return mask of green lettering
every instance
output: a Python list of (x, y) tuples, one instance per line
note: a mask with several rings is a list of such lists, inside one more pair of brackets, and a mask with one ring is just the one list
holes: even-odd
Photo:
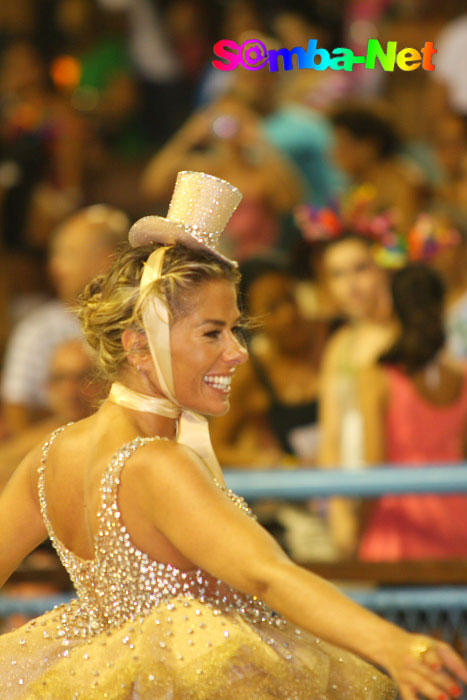
[(376, 58), (377, 59), (384, 71), (393, 71), (396, 60), (397, 41), (391, 41), (387, 42), (386, 53), (383, 50), (380, 43), (377, 39), (370, 39), (368, 42), (366, 59), (365, 64), (365, 69), (375, 69)]

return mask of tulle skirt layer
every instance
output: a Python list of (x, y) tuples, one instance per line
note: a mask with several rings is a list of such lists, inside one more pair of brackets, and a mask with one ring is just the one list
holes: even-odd
[(269, 617), (253, 621), (236, 612), (227, 611), (191, 598), (176, 598), (172, 603), (159, 605), (144, 617), (86, 638), (63, 633), (62, 620), (80, 617), (79, 604), (75, 601), (45, 614), (17, 630), (0, 637), (0, 674), (3, 698), (10, 700), (286, 700), (394, 700), (397, 694), (393, 682), (370, 664), (350, 653), (323, 641), (279, 618)]

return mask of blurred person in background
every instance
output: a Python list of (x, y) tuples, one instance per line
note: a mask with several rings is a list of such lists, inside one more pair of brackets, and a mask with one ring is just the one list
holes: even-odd
[[(343, 231), (336, 239), (327, 242), (322, 257), (322, 273), (324, 282), (340, 314), (349, 321), (333, 334), (325, 348), (321, 370), (319, 396), (321, 440), (317, 463), (322, 468), (360, 468), (364, 459), (364, 427), (358, 403), (357, 376), (361, 368), (370, 365), (392, 342), (397, 327), (393, 318), (389, 284), (389, 273), (376, 260), (373, 239), (350, 232)], [(354, 541), (355, 512), (359, 507), (359, 502), (338, 498), (331, 499), (328, 515), (336, 547), (345, 555), (349, 554)]]
[(184, 74), (188, 83), (193, 89), (197, 84), (206, 65), (211, 60), (213, 43), (219, 38), (219, 28), (222, 17), (222, 11), (219, 5), (211, 0), (172, 0), (167, 4), (164, 17), (167, 25), (167, 31), (173, 46), (182, 66)]
[(325, 347), (320, 379), (320, 425), (322, 433), (319, 461), (320, 466), (336, 467), (343, 464), (349, 468), (359, 465), (361, 458), (360, 436), (355, 424), (357, 420), (356, 409), (355, 378), (361, 367), (370, 364), (391, 342), (395, 331), (389, 285), (389, 272), (380, 264), (381, 256), (373, 238), (347, 229), (334, 213), (331, 218), (320, 215), (319, 222), (314, 214), (302, 210), (296, 219), (305, 238), (310, 235), (310, 226), (316, 233), (314, 244), (320, 251), (319, 274), (334, 305), (334, 312), (348, 321), (332, 335)]
[[(365, 455), (368, 466), (389, 463), (405, 467), (435, 463), (439, 465), (457, 463), (465, 460), (467, 440), (467, 375), (443, 359), (444, 331), (444, 291), (442, 281), (436, 272), (422, 264), (413, 263), (396, 273), (393, 282), (394, 311), (401, 328), (394, 343), (379, 359), (378, 363), (362, 371), (359, 380), (360, 403), (365, 425)], [(367, 561), (467, 557), (467, 495), (424, 495), (384, 496), (377, 501), (364, 529), (359, 547), (359, 557)]]
[[(217, 29), (213, 43), (222, 37), (242, 44), (241, 37), (248, 32), (258, 36), (263, 36), (265, 32), (266, 19), (264, 9), (260, 0), (231, 0), (228, 4), (224, 4), (222, 16)], [(196, 102), (197, 107), (207, 106), (212, 103), (231, 90), (233, 85), (237, 83), (239, 71), (221, 71), (216, 69), (210, 60), (206, 66), (198, 87)], [(265, 95), (264, 90), (262, 94), (258, 93), (254, 99), (258, 101), (264, 99)], [(262, 76), (257, 81), (268, 79)], [(256, 73), (264, 73), (264, 71), (252, 71)]]
[(465, 116), (467, 115), (467, 73), (462, 68), (465, 64), (465, 46), (467, 42), (467, 13), (465, 12), (446, 23), (435, 40), (435, 45), (438, 53), (432, 58), (436, 69), (429, 74), (432, 80), (427, 92), (427, 109), (434, 121), (447, 114), (453, 113)]
[[(297, 237), (290, 213), (290, 204), (285, 208), (279, 204), (287, 196), (288, 202), (303, 198), (319, 206), (327, 205), (339, 195), (343, 186), (343, 177), (331, 159), (332, 130), (324, 108), (335, 97), (334, 93), (324, 101), (324, 87), (322, 100), (303, 102), (296, 92), (286, 87), (297, 79), (290, 73), (240, 69), (228, 72), (212, 69), (212, 83), (216, 86), (202, 104), (210, 103), (212, 109), (218, 108), (218, 115), (229, 115), (234, 106), (234, 116), (238, 116), (238, 110), (242, 107), (246, 117), (253, 114), (266, 139), (289, 164), (293, 165), (300, 180), (300, 187), (296, 185), (297, 176), (288, 175), (285, 185), (276, 167), (275, 179), (281, 182), (280, 190), (284, 193), (277, 199), (280, 217), (279, 248), (288, 251)], [(278, 49), (298, 35), (311, 37), (319, 19), (309, 10), (305, 12), (293, 7), (268, 7), (268, 14), (279, 40), (263, 35), (264, 12), (256, 13), (256, 3), (235, 2), (227, 11), (226, 31), (221, 34), (240, 43), (247, 41), (260, 41), (267, 50)], [(256, 239), (260, 240), (265, 229), (270, 240), (274, 240), (271, 217), (258, 202), (258, 196), (254, 193), (253, 202), (244, 201), (230, 224), (239, 228), (238, 237), (254, 238), (241, 232), (257, 229)], [(158, 175), (156, 165), (162, 165), (156, 156), (152, 169), (150, 164), (143, 179), (143, 187), (148, 198), (159, 197), (160, 189), (169, 190), (164, 178)], [(262, 157), (254, 145), (255, 141), (264, 141), (257, 135), (252, 134), (247, 143), (243, 168), (253, 173)], [(188, 140), (196, 139), (194, 143), (183, 146), (183, 141), (178, 140), (178, 151), (169, 151), (170, 158), (179, 159), (180, 148), (202, 150), (207, 148), (195, 126), (193, 137), (187, 133)], [(219, 132), (229, 133), (231, 126), (229, 122), (220, 121), (216, 126)], [(223, 157), (231, 159), (233, 170), (235, 161), (227, 148), (222, 148)], [(320, 35), (330, 37), (325, 25), (320, 31)], [(327, 72), (319, 84), (331, 82)], [(239, 6), (241, 10), (238, 14), (233, 10)], [(302, 75), (307, 71), (294, 71)]]
[(227, 180), (243, 191), (243, 200), (229, 222), (225, 237), (223, 252), (236, 258), (241, 262), (278, 245), (281, 219), (300, 201), (302, 193), (301, 180), (293, 165), (272, 145), (264, 134), (259, 116), (236, 96), (223, 98), (214, 105), (194, 114), (174, 137), (151, 160), (143, 173), (142, 187), (147, 199), (162, 201), (168, 198), (179, 170), (199, 170)]
[(53, 89), (49, 81), (45, 61), (29, 39), (11, 39), (0, 55), (0, 209), (2, 224), (2, 238), (6, 249), (21, 250), (29, 246), (45, 248), (52, 228), (79, 205), (83, 180), (83, 161), (85, 134), (83, 123), (66, 100)]
[[(310, 71), (290, 71), (284, 73), (280, 57), (278, 58), (279, 72), (271, 72), (267, 69), (220, 71), (212, 67), (206, 75), (206, 81), (211, 90), (201, 95), (204, 104), (224, 95), (232, 95), (259, 114), (269, 141), (295, 165), (303, 180), (305, 199), (319, 206), (327, 205), (340, 191), (343, 181), (328, 152), (332, 141), (332, 129), (324, 111), (341, 93), (342, 80), (337, 73)], [(264, 56), (264, 49), (292, 48), (298, 45), (307, 45), (310, 37), (317, 37), (320, 46), (333, 44), (338, 22), (325, 5), (304, 7), (303, 3), (268, 3), (267, 8), (256, 2), (241, 1), (229, 4), (221, 36), (234, 40), (239, 44), (250, 40)], [(293, 229), (289, 229), (286, 238), (293, 236)], [(267, 24), (270, 36), (264, 33)]]
[[(290, 158), (304, 179), (304, 199), (316, 206), (326, 206), (340, 195), (345, 184), (345, 179), (331, 157), (333, 138), (332, 125), (327, 114), (331, 105), (345, 94), (348, 75), (333, 71), (320, 71), (294, 70), (283, 73), (275, 88), (273, 107), (265, 117), (265, 127), (268, 137), (274, 145)], [(331, 3), (318, 3), (280, 2), (270, 8), (272, 29), (280, 47), (291, 49), (297, 46), (307, 47), (311, 36), (316, 39), (320, 47), (331, 49), (342, 44), (339, 39), (341, 18), (339, 8)], [(292, 239), (294, 230), (290, 227), (287, 238)]]
[(55, 23), (63, 38), (63, 48), (78, 61), (78, 81), (72, 96), (73, 105), (88, 116), (104, 144), (118, 150), (126, 147), (125, 141), (130, 137), (127, 128), (136, 109), (137, 97), (130, 59), (126, 46), (124, 28), (116, 21), (121, 16), (114, 13), (105, 13), (96, 0), (58, 0), (55, 13)]
[(51, 365), (47, 382), (49, 416), (23, 430), (16, 436), (0, 445), (0, 491), (23, 458), (36, 444), (45, 439), (53, 430), (71, 421), (77, 421), (91, 414), (97, 407), (98, 400), (103, 394), (102, 384), (94, 379), (95, 365), (90, 349), (83, 340), (71, 340), (60, 344), (53, 352)]
[(135, 215), (139, 215), (142, 205), (137, 185), (138, 173), (147, 154), (148, 142), (147, 135), (142, 128), (140, 92), (127, 44), (127, 19), (123, 8), (108, 6), (95, 0), (59, 0), (54, 13), (55, 23), (62, 36), (64, 54), (58, 56), (53, 65), (52, 74), (59, 82), (62, 76), (60, 71), (61, 61), (74, 62), (76, 74), (75, 80), (63, 85), (63, 89), (74, 108), (85, 120), (88, 131), (85, 156), (86, 176), (84, 184), (84, 198), (86, 202), (102, 201), (123, 209)]
[(35, 21), (34, 4), (32, 0), (4, 0), (0, 5), (0, 42), (2, 43), (10, 37), (16, 35), (23, 34), (21, 35), (29, 34), (33, 33)]
[(435, 154), (440, 170), (440, 178), (435, 194), (435, 199), (440, 203), (454, 207), (467, 217), (467, 117), (454, 114), (450, 114), (440, 119), (434, 126), (435, 130)]
[(280, 259), (264, 257), (251, 260), (242, 266), (243, 283), (242, 292), (246, 312), (259, 326), (250, 343), (250, 362), (238, 369), (235, 383), (232, 387), (230, 413), (213, 421), (211, 434), (221, 463), (239, 466), (275, 466), (288, 461), (292, 464), (311, 463), (315, 460), (318, 443), (318, 385), (319, 369), (325, 337), (325, 326), (305, 321), (300, 312), (294, 296), (296, 282)]
[(381, 113), (381, 109), (353, 104), (337, 107), (330, 116), (334, 127), (334, 141), (333, 152), (336, 164), (349, 176), (349, 186), (341, 201), (343, 216), (350, 221), (355, 217), (362, 215), (370, 217), (390, 211), (393, 216), (395, 225), (399, 231), (406, 231), (413, 222), (421, 204), (423, 188), (422, 178), (417, 166), (401, 158), (399, 137), (395, 126), (389, 118)]
[(112, 11), (115, 7), (126, 12), (128, 49), (140, 97), (140, 127), (143, 134), (154, 149), (164, 144), (183, 123), (192, 106), (193, 96), (193, 81), (199, 70), (199, 65), (215, 40), (210, 41), (207, 36), (218, 16), (219, 8), (210, 6), (208, 11), (202, 4), (188, 1), (163, 2), (152, 0), (119, 0), (117, 4), (112, 0), (100, 0), (100, 5)]
[[(237, 369), (236, 380), (232, 385), (229, 413), (212, 421), (211, 432), (214, 446), (221, 462), (234, 468), (292, 467), (309, 466), (315, 463), (319, 443), (318, 406), (319, 369), (327, 330), (326, 323), (307, 321), (301, 314), (295, 298), (296, 280), (291, 276), (282, 257), (265, 256), (248, 261), (242, 267), (242, 281), (241, 294), (245, 311), (258, 327), (253, 333), (249, 347), (250, 361)], [(260, 521), (287, 550), (296, 561), (325, 560), (334, 559), (336, 554), (320, 510), (320, 501), (309, 501), (299, 504), (279, 500), (269, 501), (263, 499), (254, 503), (254, 510)]]
[(35, 420), (43, 416), (47, 409), (47, 383), (52, 353), (58, 344), (67, 340), (81, 338), (82, 334), (78, 320), (70, 308), (87, 283), (110, 267), (119, 244), (126, 240), (130, 221), (124, 212), (104, 205), (93, 205), (72, 215), (57, 230), (50, 244), (49, 271), (59, 297), (42, 305), (29, 314), (14, 328), (5, 353), (1, 385), (3, 416), (9, 431), (14, 435)]
[[(336, 2), (320, 3), (304, 3), (299, 0), (280, 0), (269, 4), (269, 21), (273, 34), (278, 40), (280, 46), (290, 50), (298, 46), (307, 49), (310, 38), (316, 39), (318, 47), (332, 51), (335, 47), (342, 46), (343, 12)], [(302, 105), (324, 113), (335, 100), (341, 98), (349, 76), (338, 71), (296, 70), (288, 73), (286, 78), (280, 82), (278, 99), (281, 104), (291, 104)]]
[(441, 275), (445, 288), (445, 328), (446, 336), (445, 353), (448, 357), (467, 368), (467, 232), (463, 213), (445, 206), (439, 206), (426, 213), (420, 214), (408, 234), (408, 244), (411, 259), (426, 262)]

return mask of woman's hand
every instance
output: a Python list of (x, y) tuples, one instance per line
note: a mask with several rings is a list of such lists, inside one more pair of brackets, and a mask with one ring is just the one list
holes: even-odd
[(398, 629), (396, 638), (389, 643), (383, 664), (398, 686), (403, 700), (418, 700), (423, 697), (432, 700), (449, 700), (449, 698), (460, 698), (463, 691), (457, 680), (467, 683), (467, 666), (458, 654), (446, 643), (423, 635), (407, 633), (403, 630)]

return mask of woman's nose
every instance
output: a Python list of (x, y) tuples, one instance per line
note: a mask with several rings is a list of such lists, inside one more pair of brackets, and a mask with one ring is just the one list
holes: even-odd
[(232, 337), (232, 339), (225, 351), (224, 358), (228, 363), (233, 364), (241, 364), (245, 362), (248, 358), (248, 351), (241, 341), (236, 337)]

